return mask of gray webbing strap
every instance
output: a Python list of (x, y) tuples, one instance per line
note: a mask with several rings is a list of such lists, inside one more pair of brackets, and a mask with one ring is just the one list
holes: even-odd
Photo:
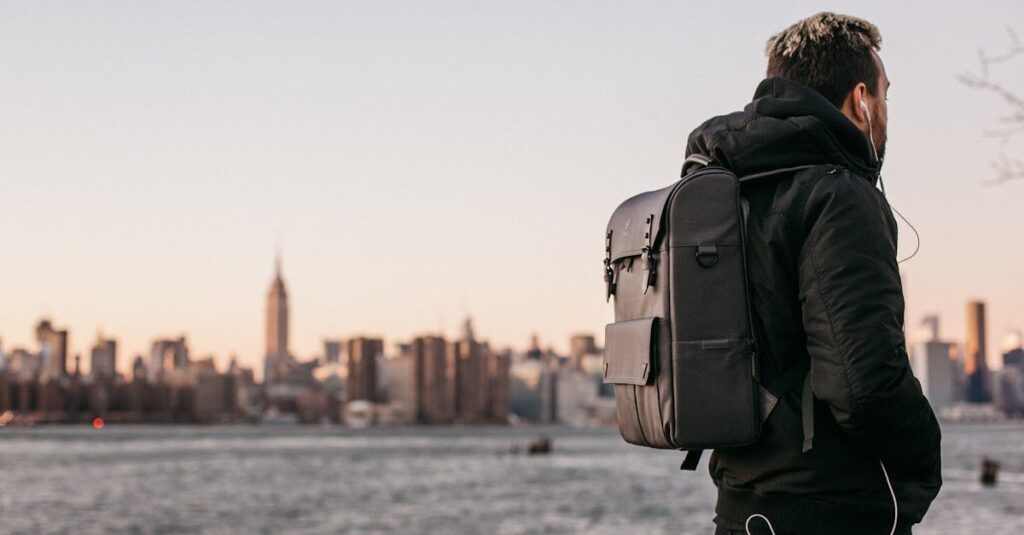
[(698, 450), (688, 450), (683, 462), (680, 467), (681, 470), (685, 470), (694, 471), (698, 464), (704, 450), (700, 449)]

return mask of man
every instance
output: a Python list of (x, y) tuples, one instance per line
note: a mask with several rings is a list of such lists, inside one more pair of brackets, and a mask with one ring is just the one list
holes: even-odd
[(823, 12), (795, 24), (768, 40), (768, 73), (744, 111), (710, 119), (691, 133), (686, 153), (702, 153), (741, 176), (764, 171), (813, 165), (744, 184), (742, 195), (749, 204), (748, 267), (765, 384), (792, 366), (809, 363), (813, 433), (806, 452), (800, 388), (791, 389), (769, 415), (759, 442), (746, 447), (715, 451), (709, 469), (719, 491), (715, 522), (719, 533), (868, 534), (910, 533), (910, 526), (920, 521), (940, 488), (940, 432), (936, 419), (908, 365), (902, 322), (904, 305), (896, 255), (896, 224), (885, 198), (876, 186), (886, 146), (888, 77), (877, 53), (882, 42), (877, 28), (865, 20)]

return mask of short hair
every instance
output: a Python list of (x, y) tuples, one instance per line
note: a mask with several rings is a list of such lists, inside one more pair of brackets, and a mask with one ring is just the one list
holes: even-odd
[(880, 71), (871, 52), (880, 48), (881, 36), (876, 26), (860, 18), (828, 12), (822, 12), (797, 22), (769, 39), (766, 48), (768, 59), (767, 76), (785, 78), (802, 84), (818, 92), (840, 109), (845, 98), (857, 83), (864, 82), (870, 95), (877, 95)]

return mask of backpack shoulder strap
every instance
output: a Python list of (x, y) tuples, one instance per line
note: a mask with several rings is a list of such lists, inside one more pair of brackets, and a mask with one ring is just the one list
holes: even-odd
[(814, 433), (814, 400), (811, 386), (809, 364), (806, 360), (791, 365), (780, 375), (763, 387), (775, 398), (780, 398), (790, 391), (801, 385), (801, 414), (803, 437), (802, 452), (806, 452), (812, 449)]
[(774, 175), (788, 173), (816, 167), (818, 165), (807, 164), (809, 165), (803, 165), (784, 168), (780, 168), (762, 172), (741, 176), (739, 179), (741, 183), (748, 182)]
[(687, 450), (684, 460), (680, 467), (681, 470), (694, 471), (696, 468), (703, 453), (704, 449), (699, 449), (697, 450)]

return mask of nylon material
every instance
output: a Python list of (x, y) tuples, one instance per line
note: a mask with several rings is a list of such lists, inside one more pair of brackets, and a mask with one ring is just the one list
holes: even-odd
[(672, 439), (674, 430), (674, 410), (671, 395), (674, 381), (672, 361), (672, 349), (670, 333), (670, 322), (665, 319), (659, 319), (656, 328), (655, 358), (657, 362), (655, 370), (655, 382), (657, 389), (659, 409), (660, 428), (667, 445), (674, 448), (675, 444)]
[(670, 246), (677, 246), (687, 244), (739, 244), (741, 239), (737, 210), (736, 199), (738, 183), (736, 177), (730, 173), (707, 173), (689, 180), (681, 186), (678, 193), (671, 198), (672, 205), (669, 212), (671, 220), (669, 229), (681, 229), (682, 232), (672, 231), (669, 236)]
[[(677, 302), (673, 307), (675, 333), (673, 337), (675, 341), (729, 338), (733, 339), (748, 338), (750, 334), (749, 318), (747, 314), (743, 266), (740, 248), (735, 246), (718, 246), (718, 263), (710, 268), (701, 267), (696, 260), (697, 247), (675, 247), (671, 256), (674, 292), (671, 297)], [(701, 308), (683, 306), (684, 303), (702, 303)]]
[[(871, 214), (871, 208), (877, 208), (877, 201), (870, 192), (872, 188), (858, 178), (841, 172), (833, 180), (819, 181), (808, 200), (808, 212), (816, 215), (803, 255), (802, 275), (817, 281), (805, 294), (818, 293), (808, 303), (819, 317), (827, 318), (829, 323), (815, 330), (805, 325), (807, 332), (821, 338), (820, 345), (829, 347), (846, 375), (853, 402), (848, 410), (857, 410), (856, 405), (871, 397), (871, 393), (883, 390), (879, 383), (887, 383), (888, 373), (881, 373), (886, 366), (878, 367), (880, 355), (889, 356), (902, 334), (902, 325), (895, 313), (902, 310), (902, 291), (892, 241), (888, 239), (888, 227), (880, 224), (880, 213)], [(851, 333), (865, 333), (861, 336), (852, 336)], [(835, 256), (843, 254), (841, 261)]]
[(691, 448), (737, 446), (749, 443), (757, 438), (760, 430), (760, 410), (754, 394), (756, 385), (750, 372), (751, 358), (749, 340), (734, 340), (732, 346), (726, 349), (702, 350), (700, 342), (674, 342), (675, 365), (688, 372), (677, 374), (678, 390), (683, 394), (676, 397), (676, 413), (680, 428), (677, 439), (680, 447)]

